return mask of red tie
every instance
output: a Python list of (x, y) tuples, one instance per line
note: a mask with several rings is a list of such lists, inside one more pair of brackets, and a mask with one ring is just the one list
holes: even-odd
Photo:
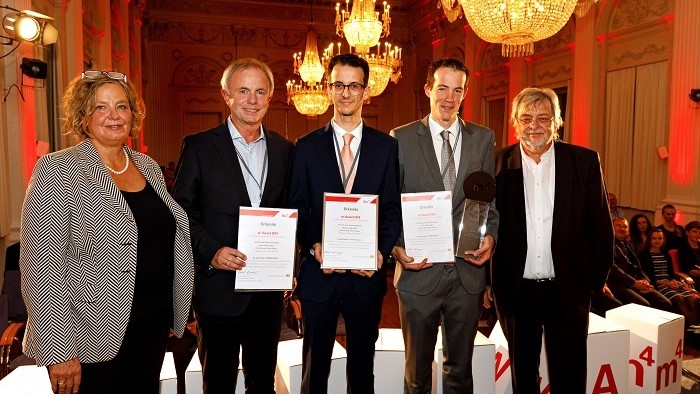
[(340, 153), (341, 158), (345, 172), (342, 176), (347, 176), (350, 172), (350, 176), (345, 188), (345, 193), (348, 194), (351, 192), (355, 177), (355, 173), (352, 168), (353, 162), (354, 157), (350, 148), (350, 144), (354, 136), (350, 133), (346, 133), (343, 137), (344, 143), (343, 147)]

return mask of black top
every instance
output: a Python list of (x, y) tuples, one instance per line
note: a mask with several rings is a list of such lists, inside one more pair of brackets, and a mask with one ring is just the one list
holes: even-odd
[(174, 247), (176, 224), (173, 214), (147, 181), (144, 190), (136, 192), (121, 191), (135, 219), (138, 231), (137, 260), (134, 294), (132, 305), (132, 316), (144, 317), (156, 313), (168, 313), (167, 317), (172, 321), (172, 316), (174, 265)]

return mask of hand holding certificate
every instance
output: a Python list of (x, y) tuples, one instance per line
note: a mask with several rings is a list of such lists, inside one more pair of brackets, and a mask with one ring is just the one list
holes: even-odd
[(450, 191), (438, 191), (436, 192), (414, 193), (402, 193), (401, 198), (405, 250), (407, 255), (413, 258), (413, 263), (420, 263), (425, 260), (430, 263), (437, 263), (454, 262), (454, 244), (452, 228), (452, 196)]
[(294, 266), (295, 239), (297, 220), (297, 210), (293, 209), (260, 208), (240, 207), (239, 229), (238, 236), (238, 249), (246, 254), (245, 267), (236, 273), (236, 291), (281, 290), (291, 290)]
[(323, 252), (321, 268), (330, 269), (377, 270), (378, 228), (378, 195), (363, 195), (324, 193), (323, 238)]

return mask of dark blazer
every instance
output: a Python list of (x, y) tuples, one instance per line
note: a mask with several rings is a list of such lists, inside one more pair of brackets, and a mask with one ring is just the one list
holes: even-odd
[[(427, 117), (396, 129), (391, 132), (399, 140), (400, 150), (400, 184), (404, 193), (439, 191), (444, 189), (439, 166), (439, 160), (436, 156)], [(452, 199), (452, 230), (456, 248), (465, 201), (465, 194), (462, 186), (466, 177), (476, 171), (483, 171), (494, 176), (494, 132), (484, 127), (458, 118), (462, 135), (459, 142), (461, 151), (460, 161), (456, 176), (456, 184)], [(397, 264), (394, 283), (397, 289), (420, 295), (429, 294), (436, 288), (445, 270), (431, 269), (416, 271), (404, 270)], [(471, 294), (478, 294), (485, 289), (485, 268), (466, 263), (460, 258), (456, 258), (460, 261), (456, 268), (463, 286)], [(486, 233), (497, 240), (498, 220), (498, 213), (493, 202), (489, 210)], [(398, 243), (403, 247), (403, 240), (401, 236)]]
[[(302, 299), (319, 302), (329, 300), (338, 280), (338, 275), (324, 275), (318, 264), (308, 252), (314, 243), (322, 241), (323, 198), (324, 192), (344, 193), (333, 140), (333, 127), (329, 124), (302, 137), (297, 141), (292, 167), (290, 195), (290, 206), (299, 210), (297, 238), (302, 251), (303, 257), (298, 276), (297, 294)], [(388, 135), (365, 125), (363, 126), (361, 144), (359, 150), (360, 157), (352, 190), (352, 194), (375, 194), (379, 196), (378, 246), (386, 262), (398, 236), (401, 224), (398, 159), (398, 145), (396, 140)], [(369, 278), (353, 275), (351, 280), (358, 296), (364, 300), (375, 299), (384, 295), (387, 291), (384, 267), (378, 273)]]
[(616, 239), (614, 245), (614, 263), (610, 270), (607, 282), (610, 289), (614, 292), (626, 289), (631, 288), (637, 280), (646, 280), (653, 284), (653, 283), (646, 274), (640, 261), (627, 242)]
[[(237, 248), (239, 217), (239, 206), (251, 206), (242, 172), (228, 127), (225, 122), (216, 127), (184, 138), (173, 193), (174, 197), (187, 213), (190, 221), (194, 258), (196, 266), (194, 307), (195, 311), (224, 316), (236, 316), (243, 312), (251, 298), (250, 293), (234, 293), (236, 272), (209, 269), (210, 262), (218, 250), (225, 246)], [(268, 168), (260, 207), (286, 208), (286, 191), (288, 187), (289, 164), (291, 159), (293, 145), (277, 133), (264, 129), (268, 153)]]
[[(580, 308), (579, 313), (587, 315), (591, 290), (601, 289), (605, 283), (607, 275), (613, 261), (613, 246), (614, 236), (607, 201), (607, 194), (597, 153), (588, 149), (555, 141), (555, 188), (551, 248), (558, 291), (562, 305)], [(519, 143), (498, 151), (496, 155), (497, 206), (500, 216), (498, 246), (492, 262), (492, 281), (496, 305), (500, 315), (506, 317), (513, 315), (524, 271), (527, 248), (527, 235), (523, 177)]]

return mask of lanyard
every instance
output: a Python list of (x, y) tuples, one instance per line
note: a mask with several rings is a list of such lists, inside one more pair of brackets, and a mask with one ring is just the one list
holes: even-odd
[(262, 201), (263, 189), (264, 184), (266, 171), (268, 163), (268, 152), (266, 147), (265, 151), (264, 160), (263, 166), (260, 177), (260, 183), (253, 174), (243, 157), (237, 149), (234, 143), (234, 148), (239, 159), (242, 164), (247, 172), (251, 177), (258, 187), (259, 189), (259, 197)]
[[(454, 146), (450, 158), (451, 159), (442, 171), (441, 176), (441, 178), (444, 182), (444, 180), (446, 173), (450, 166), (450, 162), (453, 165), (455, 165), (454, 160), (455, 150), (458, 144), (459, 140), (461, 136), (461, 127), (460, 127), (458, 132)], [(448, 145), (449, 143), (449, 137), (448, 139)], [(456, 167), (455, 169), (455, 174), (456, 172)]]
[[(342, 182), (343, 186), (343, 190), (345, 190), (349, 181), (350, 177), (354, 170), (358, 160), (360, 151), (360, 146), (358, 146), (357, 153), (354, 158), (351, 166), (347, 175), (346, 172), (343, 161), (341, 155), (339, 146), (337, 138), (335, 131), (333, 131), (333, 135), (338, 159), (340, 163)], [(361, 146), (361, 139), (360, 144)]]

